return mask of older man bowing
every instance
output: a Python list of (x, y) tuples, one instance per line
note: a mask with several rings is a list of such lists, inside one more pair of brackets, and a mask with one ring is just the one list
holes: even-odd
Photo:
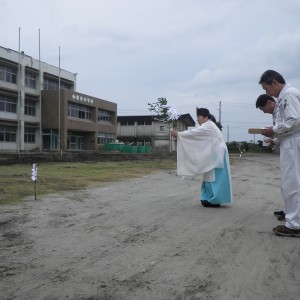
[(280, 150), (281, 187), (281, 191), (284, 202), (286, 223), (272, 229), (278, 235), (287, 236), (300, 237), (300, 91), (286, 83), (282, 75), (275, 71), (271, 70), (266, 70), (261, 77), (259, 83), (269, 96), (277, 97), (275, 125), (263, 130), (262, 134), (266, 136), (273, 136), (281, 139)]

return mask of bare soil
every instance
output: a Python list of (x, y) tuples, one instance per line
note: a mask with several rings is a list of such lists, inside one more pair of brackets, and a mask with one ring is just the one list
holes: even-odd
[(249, 299), (283, 299), (292, 300), (299, 299), (300, 289), (300, 239), (280, 237), (272, 234), (272, 228), (280, 223), (273, 215), (273, 211), (283, 208), (280, 193), (279, 156), (270, 154), (256, 154), (248, 156), (231, 155), (231, 166), (234, 200), (231, 205), (218, 208), (206, 208), (201, 206), (199, 199), (201, 178), (180, 178), (174, 172), (159, 172), (136, 179), (110, 184), (105, 187), (48, 195), (36, 199), (27, 198), (21, 206), (0, 206), (0, 299), (105, 299), (109, 300), (172, 299), (212, 299), (216, 300)]

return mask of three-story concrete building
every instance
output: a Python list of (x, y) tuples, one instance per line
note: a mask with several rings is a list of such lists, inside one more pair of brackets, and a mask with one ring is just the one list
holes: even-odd
[(103, 148), (103, 144), (116, 140), (117, 118), (117, 104), (113, 102), (76, 92), (76, 74), (42, 62), (23, 53), (2, 47), (0, 47), (0, 151), (13, 151), (52, 150), (56, 151), (79, 150), (95, 150)]

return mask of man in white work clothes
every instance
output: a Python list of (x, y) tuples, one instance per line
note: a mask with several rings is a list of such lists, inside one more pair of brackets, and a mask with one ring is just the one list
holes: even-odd
[[(263, 112), (268, 114), (272, 114), (273, 120), (273, 125), (275, 125), (276, 121), (277, 104), (274, 98), (273, 97), (266, 94), (262, 94), (257, 98), (256, 103), (256, 108), (258, 108)], [(280, 140), (277, 139), (279, 138), (269, 137), (265, 137), (263, 142), (269, 143), (269, 147), (271, 147), (276, 151), (275, 149), (279, 149), (280, 144)], [(279, 221), (285, 221), (285, 213), (284, 209), (279, 211), (274, 211), (274, 215), (278, 218)]]
[(284, 201), (285, 213), (285, 225), (279, 225), (272, 230), (278, 235), (287, 236), (300, 237), (300, 91), (286, 83), (282, 75), (275, 71), (271, 70), (267, 70), (262, 75), (259, 82), (268, 95), (277, 98), (276, 112), (276, 124), (263, 130), (262, 134), (269, 137), (276, 137), (281, 140), (280, 151), (281, 192)]

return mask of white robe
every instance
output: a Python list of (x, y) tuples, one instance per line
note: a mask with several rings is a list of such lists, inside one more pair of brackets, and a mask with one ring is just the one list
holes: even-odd
[[(177, 142), (177, 174), (183, 176), (195, 176), (203, 174), (203, 181), (212, 182), (215, 180), (215, 168), (224, 168), (224, 155), (226, 152), (226, 162), (229, 162), (226, 144), (224, 140), (221, 132), (214, 122), (209, 120), (204, 123), (198, 128), (191, 130), (178, 133)], [(228, 171), (229, 169), (229, 163), (228, 165)]]
[(288, 84), (286, 84), (280, 93), (277, 100), (275, 124), (273, 128), (276, 137), (281, 140), (280, 149), (281, 190), (284, 202), (285, 210), (286, 227), (293, 229), (300, 229), (300, 91), (292, 87)]

